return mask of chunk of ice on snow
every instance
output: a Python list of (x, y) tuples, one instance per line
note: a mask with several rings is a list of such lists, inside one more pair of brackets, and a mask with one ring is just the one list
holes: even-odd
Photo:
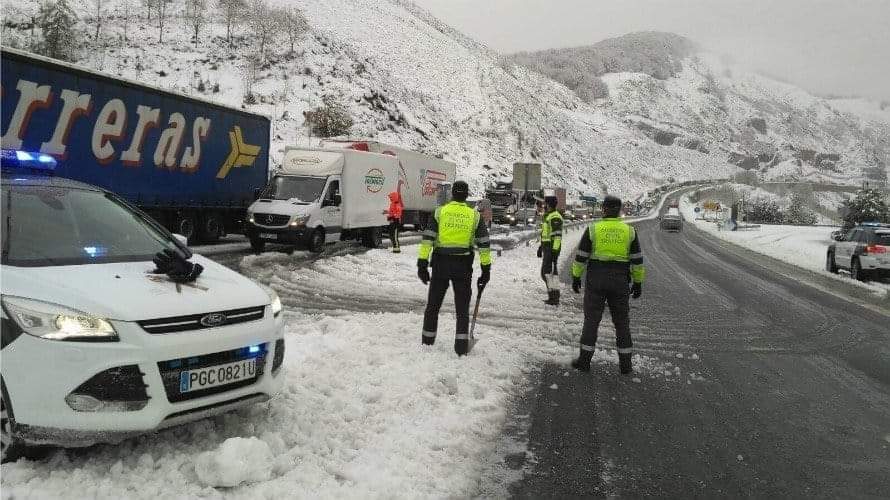
[(700, 359), (698, 358), (700, 357), (696, 354), (692, 354), (691, 357), (691, 359), (696, 360)]
[(635, 378), (632, 378), (632, 382), (637, 383), (641, 383), (641, 379), (637, 377), (633, 377)]
[(559, 389), (558, 388), (558, 385), (554, 383), (550, 387), (550, 389), (555, 390)]
[(233, 487), (243, 483), (251, 483), (271, 480), (272, 462), (272, 451), (267, 443), (254, 437), (246, 438), (236, 437), (227, 439), (216, 450), (202, 453), (197, 458), (195, 462), (195, 471), (200, 482), (205, 485), (215, 487)]

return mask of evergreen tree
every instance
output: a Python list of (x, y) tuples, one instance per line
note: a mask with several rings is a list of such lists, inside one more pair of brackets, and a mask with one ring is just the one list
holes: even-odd
[(785, 214), (785, 222), (789, 224), (808, 225), (814, 225), (817, 221), (817, 217), (814, 211), (809, 208), (807, 199), (802, 193), (795, 193), (792, 197), (791, 203)]
[(67, 0), (51, 0), (44, 3), (39, 10), (38, 24), (42, 32), (42, 40), (39, 46), (39, 53), (45, 56), (66, 61), (73, 61), (76, 57), (75, 48), (77, 16), (69, 5)]
[(890, 208), (884, 196), (880, 191), (872, 189), (864, 189), (857, 192), (856, 196), (849, 200), (844, 201), (842, 207), (842, 212), (845, 212), (843, 229), (848, 230), (854, 226), (863, 222), (890, 222)]

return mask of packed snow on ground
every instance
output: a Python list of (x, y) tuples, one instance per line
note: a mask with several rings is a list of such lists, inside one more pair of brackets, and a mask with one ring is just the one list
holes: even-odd
[(835, 275), (825, 271), (827, 247), (832, 243), (831, 233), (839, 227), (811, 226), (760, 225), (757, 229), (738, 231), (724, 231), (714, 222), (695, 219), (699, 215), (694, 212), (695, 205), (685, 196), (681, 201), (681, 211), (687, 221), (695, 221), (696, 227), (704, 230), (714, 236), (754, 251), (803, 268), (820, 274), (849, 282), (869, 289), (880, 295), (887, 295), (890, 291), (890, 284), (873, 282), (863, 283), (853, 281), (846, 274)]
[[(84, 450), (57, 450), (43, 461), (22, 461), (2, 466), (2, 498), (260, 498), (466, 498), (480, 493), (483, 468), (502, 459), (493, 455), (508, 414), (511, 397), (524, 391), (528, 376), (545, 361), (566, 365), (576, 355), (582, 318), (571, 302), (581, 298), (567, 292), (565, 311), (572, 311), (554, 323), (541, 302), (544, 296), (533, 243), (505, 253), (493, 263), (492, 280), (482, 298), (476, 334), (480, 340), (469, 357), (459, 359), (453, 352), (454, 319), (450, 292), (440, 317), (439, 334), (435, 347), (420, 346), (422, 316), (426, 289), (416, 277), (416, 245), (403, 247), (401, 255), (383, 249), (318, 259), (274, 253), (245, 257), (240, 264), (242, 272), (274, 287), (286, 306), (286, 377), (284, 391), (269, 403), (113, 445), (103, 445)], [(696, 365), (667, 353), (662, 357), (636, 356), (637, 377), (645, 381), (658, 378), (685, 388)], [(608, 365), (611, 373), (618, 362), (613, 343), (606, 341), (596, 353), (595, 362)], [(566, 236), (566, 248), (574, 248), (582, 231), (572, 230)], [(604, 321), (602, 339), (612, 339), (611, 325)], [(690, 363), (689, 369), (677, 367), (681, 361)]]

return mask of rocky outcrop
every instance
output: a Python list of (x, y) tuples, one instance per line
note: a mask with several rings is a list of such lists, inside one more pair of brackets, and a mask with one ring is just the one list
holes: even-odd
[(761, 134), (767, 134), (767, 125), (764, 118), (755, 117), (757, 118), (751, 118), (746, 121), (746, 126), (747, 126), (752, 128)]
[(665, 146), (673, 145), (676, 139), (681, 136), (681, 134), (674, 132), (661, 129), (658, 128), (643, 122), (634, 122), (635, 127), (648, 137), (660, 145)]
[(760, 164), (758, 157), (736, 152), (732, 152), (729, 157), (728, 162), (746, 170), (750, 170), (759, 168)]

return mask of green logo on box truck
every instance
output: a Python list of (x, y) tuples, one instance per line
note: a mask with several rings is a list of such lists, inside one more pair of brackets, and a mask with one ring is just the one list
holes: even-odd
[(367, 173), (365, 177), (365, 181), (368, 192), (372, 193), (376, 193), (380, 192), (383, 188), (385, 180), (385, 177), (383, 173), (380, 169), (372, 168)]

